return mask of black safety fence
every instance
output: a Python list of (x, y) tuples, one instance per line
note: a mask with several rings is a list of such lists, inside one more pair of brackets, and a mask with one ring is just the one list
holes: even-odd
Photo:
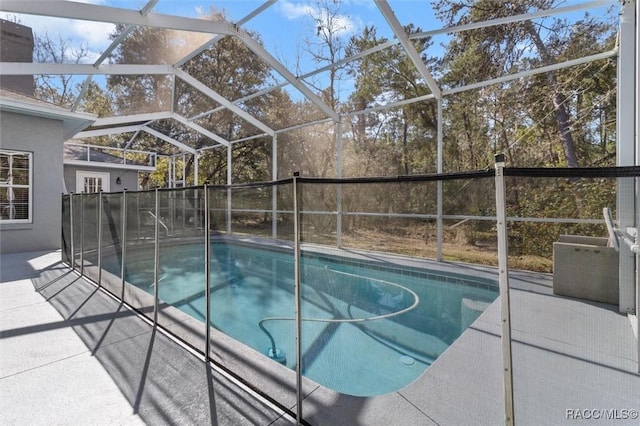
[[(603, 309), (608, 312), (637, 307), (637, 283), (612, 275), (621, 266), (601, 268), (600, 260), (634, 256), (629, 240), (629, 199), (635, 199), (640, 168), (556, 169), (505, 168), (499, 163), (496, 169), (460, 173), (372, 178), (315, 178), (298, 176), (273, 182), (63, 196), (62, 257), (74, 268), (276, 404), (307, 424), (354, 424), (368, 418), (359, 410), (365, 404), (381, 417), (374, 421), (410, 423), (416, 406), (438, 421), (452, 415), (439, 401), (461, 401), (466, 408), (453, 416), (462, 423), (472, 418), (473, 399), (484, 391), (497, 392), (497, 402), (482, 405), (489, 418), (536, 417), (530, 395), (540, 387), (538, 368), (555, 356), (571, 372), (573, 360), (597, 358), (597, 350), (584, 347), (582, 354), (563, 354), (563, 346), (545, 347), (548, 333), (555, 343), (572, 334), (582, 340), (594, 337), (577, 323), (587, 323)], [(563, 306), (603, 295), (608, 298), (593, 301), (596, 311), (568, 308), (577, 316), (561, 327), (551, 323)], [(575, 383), (568, 378), (553, 388), (569, 394)], [(385, 410), (396, 391), (405, 395)]]

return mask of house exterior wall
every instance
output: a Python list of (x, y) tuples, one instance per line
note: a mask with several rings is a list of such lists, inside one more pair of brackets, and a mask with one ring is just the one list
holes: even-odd
[[(119, 192), (125, 189), (132, 191), (138, 190), (138, 172), (134, 170), (119, 169), (98, 167), (86, 167), (74, 165), (64, 165), (64, 182), (66, 186), (66, 190), (70, 193), (78, 193), (82, 191), (76, 187), (76, 171), (94, 172), (109, 173), (110, 188), (110, 192)], [(120, 177), (121, 183), (118, 185), (115, 180)]]
[(63, 191), (63, 121), (34, 117), (3, 111), (0, 115), (0, 140), (4, 149), (33, 152), (32, 187), (32, 223), (16, 224), (0, 223), (0, 253), (5, 253), (29, 251), (59, 249), (61, 241), (61, 195)]

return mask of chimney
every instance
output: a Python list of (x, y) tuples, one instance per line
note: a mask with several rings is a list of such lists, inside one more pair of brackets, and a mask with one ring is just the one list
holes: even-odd
[[(31, 28), (6, 20), (0, 19), (0, 62), (33, 62), (34, 40), (33, 33)], [(34, 96), (35, 90), (34, 79), (32, 75), (0, 75), (0, 87), (9, 90), (32, 97)]]

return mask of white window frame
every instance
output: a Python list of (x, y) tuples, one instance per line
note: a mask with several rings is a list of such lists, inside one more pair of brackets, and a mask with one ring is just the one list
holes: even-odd
[(0, 149), (0, 154), (11, 155), (24, 155), (28, 156), (28, 185), (13, 184), (10, 180), (6, 182), (0, 181), (0, 188), (28, 188), (28, 217), (25, 219), (4, 219), (0, 215), (0, 223), (7, 224), (14, 224), (33, 223), (33, 152), (27, 151), (10, 150), (6, 149)]
[(84, 192), (84, 182), (85, 178), (102, 178), (102, 192), (110, 192), (110, 172), (97, 172), (81, 170), (77, 170), (76, 173), (76, 192), (80, 193)]

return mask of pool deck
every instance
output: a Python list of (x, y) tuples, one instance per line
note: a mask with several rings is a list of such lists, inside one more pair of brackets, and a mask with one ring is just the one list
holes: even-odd
[(279, 425), (296, 424), (283, 412), (189, 352), (162, 333), (155, 331), (148, 323), (60, 263), (60, 252), (15, 253), (0, 256), (0, 424), (5, 425), (206, 425), (268, 425), (275, 422)]
[[(43, 424), (161, 424), (278, 425), (295, 424), (291, 417), (152, 327), (140, 317), (61, 264), (59, 251), (2, 255), (0, 259), (0, 425)], [(640, 411), (640, 381), (635, 338), (629, 320), (612, 306), (552, 295), (550, 275), (520, 272), (510, 274), (516, 425), (590, 424), (639, 424), (627, 415)], [(305, 421), (315, 425), (488, 425), (504, 424), (499, 306), (495, 301), (468, 330), (416, 381), (404, 389), (381, 397), (364, 398), (341, 395), (317, 385), (309, 389), (302, 408)], [(462, 268), (472, 275), (497, 279), (493, 268), (443, 263), (430, 266), (443, 269)], [(607, 410), (619, 420), (572, 420), (568, 417), (594, 413), (580, 410)]]

